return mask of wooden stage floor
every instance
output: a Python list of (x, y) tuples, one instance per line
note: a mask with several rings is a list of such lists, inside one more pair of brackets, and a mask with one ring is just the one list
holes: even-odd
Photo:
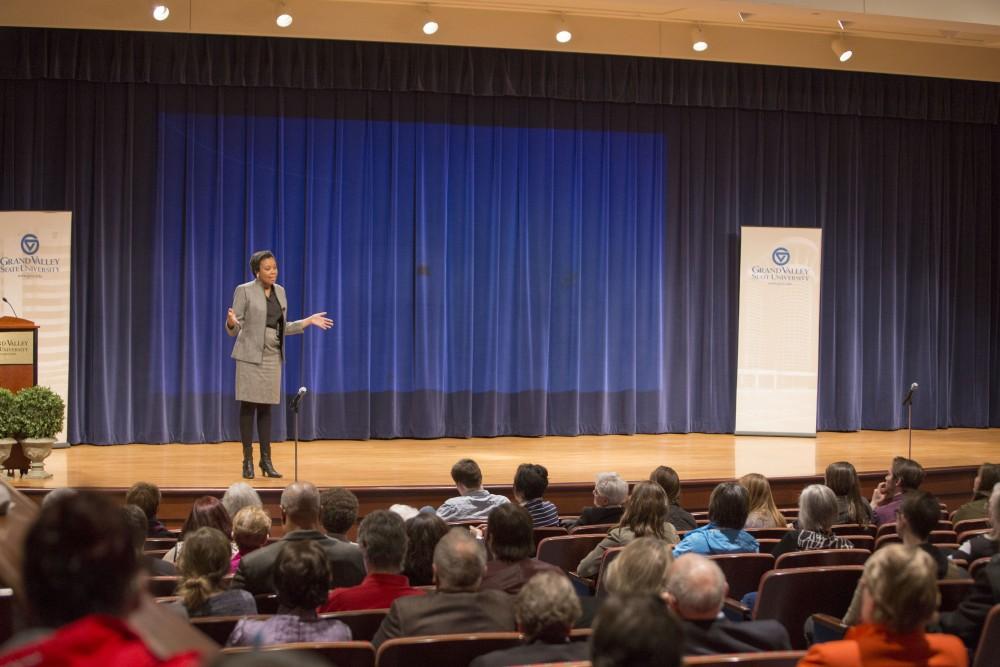
[[(683, 480), (731, 478), (755, 471), (773, 478), (820, 474), (831, 461), (850, 460), (861, 473), (884, 471), (893, 456), (907, 454), (907, 431), (863, 431), (848, 433), (822, 432), (815, 439), (735, 436), (728, 434), (597, 436), (528, 438), (514, 437), (421, 440), (315, 441), (299, 444), (299, 477), (322, 486), (379, 487), (450, 486), (450, 466), (461, 457), (473, 457), (483, 467), (485, 485), (509, 485), (519, 462), (535, 462), (548, 467), (551, 483), (590, 483), (597, 471), (614, 470), (631, 480), (645, 479), (657, 464), (674, 466)], [(13, 485), (23, 488), (87, 487), (94, 488), (125, 488), (139, 480), (150, 481), (165, 489), (223, 488), (240, 479), (241, 448), (237, 442), (209, 444), (127, 445), (97, 447), (82, 445), (53, 452), (45, 466), (55, 476), (45, 481), (15, 479)], [(965, 466), (1000, 461), (1000, 429), (952, 429), (913, 432), (913, 457), (927, 468)], [(293, 443), (274, 443), (274, 462), (284, 479), (267, 480), (258, 475), (252, 484), (259, 488), (281, 488), (293, 475)]]

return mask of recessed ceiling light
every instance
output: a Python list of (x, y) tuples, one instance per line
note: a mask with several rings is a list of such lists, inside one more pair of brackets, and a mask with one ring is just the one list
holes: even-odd
[(702, 52), (707, 50), (709, 45), (701, 28), (697, 26), (692, 31), (691, 37), (692, 43), (692, 49), (697, 52)]
[(286, 12), (278, 15), (276, 19), (276, 24), (282, 28), (286, 28), (290, 26), (293, 22), (293, 18), (291, 14)]
[(438, 22), (432, 19), (428, 19), (422, 26), (422, 31), (427, 35), (433, 35), (439, 30), (439, 26)]
[(158, 21), (164, 21), (169, 17), (170, 13), (169, 7), (165, 5), (156, 5), (153, 9), (152, 14), (153, 18)]

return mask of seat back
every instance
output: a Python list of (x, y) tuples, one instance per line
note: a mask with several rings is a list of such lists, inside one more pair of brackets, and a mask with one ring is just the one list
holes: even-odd
[(940, 595), (939, 611), (944, 612), (952, 611), (956, 610), (961, 602), (965, 597), (973, 588), (973, 579), (948, 579), (946, 580), (938, 580), (938, 588)]
[(958, 532), (956, 528), (957, 541), (961, 544), (977, 535), (989, 533), (992, 529), (990, 528), (975, 528), (973, 529), (965, 529), (960, 532)]
[(886, 523), (879, 526), (876, 533), (876, 539), (885, 535), (893, 534), (897, 534), (897, 525), (894, 521), (889, 523)]
[(790, 531), (786, 528), (759, 528), (757, 529), (748, 529), (746, 532), (758, 539), (776, 539), (780, 540)]
[(190, 619), (191, 625), (213, 640), (221, 646), (225, 646), (226, 642), (239, 620), (245, 618), (261, 620), (269, 618), (269, 615), (247, 616), (232, 615), (234, 616), (227, 616), (196, 617)]
[(930, 533), (927, 541), (931, 544), (947, 544), (958, 543), (958, 538), (956, 534), (953, 530), (935, 530)]
[(519, 646), (522, 636), (516, 632), (494, 632), (490, 633), (436, 635), (390, 639), (379, 646), (376, 661), (379, 667), (407, 667), (415, 665), (467, 665), (478, 656), (494, 651)]
[(575, 571), (581, 560), (595, 548), (604, 538), (603, 534), (573, 534), (569, 535), (545, 538), (538, 544), (536, 556), (539, 560), (555, 565), (567, 572)]
[(875, 538), (869, 534), (846, 534), (841, 536), (850, 541), (855, 549), (864, 549), (870, 552), (874, 550), (875, 544)]
[(536, 546), (545, 538), (557, 536), (564, 536), (568, 534), (566, 529), (561, 526), (547, 526), (545, 527), (537, 527), (533, 528), (533, 542)]
[(153, 597), (173, 596), (181, 579), (179, 576), (153, 576), (148, 578), (148, 590)]
[(975, 560), (970, 564), (968, 569), (970, 576), (974, 578), (980, 569), (990, 563), (992, 557), (989, 556), (981, 558)]
[(262, 593), (254, 596), (257, 610), (259, 614), (273, 614), (277, 613), (279, 602), (278, 597), (276, 593)]
[(606, 523), (604, 524), (593, 524), (574, 527), (574, 528), (568, 531), (570, 535), (593, 534), (606, 535), (611, 529), (618, 525), (617, 523)]
[(979, 641), (972, 667), (995, 667), (1000, 664), (1000, 603), (993, 606), (987, 615)]
[(321, 614), (321, 618), (334, 618), (346, 624), (350, 628), (353, 640), (371, 641), (377, 632), (389, 609), (376, 609), (374, 610), (366, 610), (337, 612)]
[(986, 529), (990, 528), (990, 524), (986, 518), (980, 518), (976, 519), (968, 519), (953, 523), (953, 529), (960, 534), (966, 531), (973, 530)]
[(596, 582), (595, 591), (595, 596), (599, 597), (603, 597), (607, 596), (606, 579), (610, 565), (620, 554), (625, 547), (614, 547), (606, 550), (603, 554)]
[(875, 532), (874, 525), (862, 526), (859, 524), (838, 524), (831, 527), (831, 531), (836, 535), (840, 536), (851, 535), (869, 535), (874, 536)]
[(223, 654), (237, 654), (254, 652), (275, 653), (300, 653), (305, 652), (319, 655), (327, 661), (340, 667), (374, 667), (376, 663), (376, 656), (374, 648), (369, 642), (357, 641), (345, 642), (307, 642), (273, 645), (257, 647), (229, 647), (222, 650)]
[(143, 549), (145, 552), (151, 551), (168, 550), (176, 545), (178, 538), (176, 537), (165, 537), (151, 538), (147, 537), (145, 541)]
[(754, 620), (773, 619), (782, 623), (788, 631), (793, 649), (806, 649), (806, 644), (803, 629), (805, 620), (814, 614), (823, 613), (842, 618), (849, 606), (864, 567), (857, 565), (845, 566), (815, 567), (775, 570), (765, 573), (760, 582), (756, 604), (753, 613)]
[(805, 655), (805, 651), (782, 651), (730, 654), (723, 654), (699, 656), (685, 656), (683, 666), (716, 667), (724, 667), (730, 665), (738, 665), (742, 667), (795, 667)]
[(869, 550), (859, 549), (827, 549), (784, 553), (775, 562), (774, 569), (847, 565), (863, 565), (870, 554)]
[(874, 550), (876, 550), (888, 544), (898, 543), (902, 543), (901, 537), (895, 533), (887, 533), (876, 538)]
[(767, 572), (773, 569), (775, 562), (774, 557), (768, 553), (744, 553), (740, 554), (720, 554), (707, 556), (718, 565), (725, 575), (729, 588), (729, 596), (738, 599), (750, 592), (757, 590), (761, 577)]

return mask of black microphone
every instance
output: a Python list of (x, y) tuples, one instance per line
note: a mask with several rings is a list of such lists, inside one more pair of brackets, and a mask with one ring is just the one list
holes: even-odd
[(306, 387), (302, 385), (297, 393), (293, 398), (291, 402), (291, 408), (293, 411), (297, 411), (299, 404), (304, 396), (308, 391)]
[(906, 395), (903, 400), (902, 405), (909, 405), (912, 401), (913, 395), (918, 386), (918, 382), (913, 382), (910, 387)]
[(13, 306), (10, 302), (6, 297), (2, 297), (2, 301), (8, 305), (13, 313), (15, 317), (19, 317), (16, 312), (16, 311)]

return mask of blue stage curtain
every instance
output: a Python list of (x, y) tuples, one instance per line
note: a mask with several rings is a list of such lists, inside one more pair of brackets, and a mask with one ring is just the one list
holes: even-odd
[[(71, 442), (201, 442), (237, 438), (231, 343), (222, 326), (235, 284), (251, 279), (245, 262), (251, 250), (268, 247), (276, 253), (293, 317), (328, 309), (338, 327), (289, 339), (284, 392), (310, 387), (300, 426), (303, 438), (726, 431), (733, 429), (740, 225), (820, 226), (824, 231), (819, 410), (819, 429), (898, 428), (906, 423), (899, 400), (910, 381), (921, 382), (913, 419), (917, 427), (1000, 426), (1000, 270), (1000, 132), (996, 124), (782, 111), (419, 93), (0, 79), (0, 207), (74, 210), (74, 266), (69, 428)], [(276, 437), (284, 437), (287, 420), (278, 419)]]

